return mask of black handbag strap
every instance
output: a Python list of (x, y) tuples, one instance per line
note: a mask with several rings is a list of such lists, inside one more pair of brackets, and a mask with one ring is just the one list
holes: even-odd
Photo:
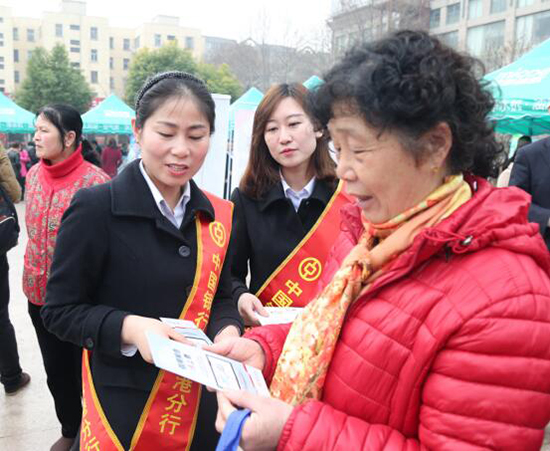
[(12, 215), (14, 218), (17, 232), (21, 231), (20, 230), (20, 229), (17, 212), (15, 206), (2, 185), (0, 183), (0, 195), (2, 198), (5, 204), (9, 209), (11, 211)]

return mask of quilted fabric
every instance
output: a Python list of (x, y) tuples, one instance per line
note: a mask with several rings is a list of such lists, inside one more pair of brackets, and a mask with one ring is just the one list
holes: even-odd
[[(278, 450), (407, 450), (422, 449), (455, 450), (499, 449), (507, 450), (538, 450), (543, 442), (544, 429), (550, 418), (550, 257), (536, 225), (527, 223), (529, 196), (515, 188), (495, 189), (482, 179), (469, 178), (475, 196), (447, 219), (420, 234), (413, 243), (349, 310), (327, 375), (322, 398), (296, 407), (286, 424), (279, 442)], [(270, 379), (290, 326), (284, 325), (253, 329), (247, 336), (258, 341), (266, 352), (265, 377)], [(360, 220), (357, 207), (349, 206), (344, 217), (343, 232), (336, 245), (326, 269), (337, 267), (357, 240)]]

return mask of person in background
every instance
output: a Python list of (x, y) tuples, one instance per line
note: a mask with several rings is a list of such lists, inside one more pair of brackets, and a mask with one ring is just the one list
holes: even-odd
[(21, 163), (20, 156), (21, 144), (18, 142), (13, 142), (9, 147), (7, 153), (13, 168), (15, 174), (19, 184), (22, 188), (21, 173)]
[(25, 181), (28, 171), (31, 166), (31, 159), (29, 153), (25, 147), (21, 146), (20, 155), (20, 182), (23, 194), (24, 196), (25, 185)]
[[(79, 429), (82, 411), (81, 402), (80, 372), (81, 348), (61, 340), (45, 329), (40, 313), (45, 302), (46, 288), (58, 232), (62, 217), (78, 189), (108, 182), (109, 178), (101, 169), (84, 160), (81, 147), (82, 119), (78, 111), (69, 105), (53, 104), (41, 108), (36, 115), (34, 140), (39, 161), (28, 173), (26, 183), (26, 225), (29, 237), (24, 258), (23, 290), (28, 300), (28, 309), (38, 340), (44, 364), (49, 389), (53, 397), (56, 413), (61, 425), (62, 436), (51, 446), (51, 451), (67, 451), (73, 443)], [(93, 228), (93, 222), (87, 225)]]
[(35, 146), (34, 141), (29, 141), (27, 144), (27, 148), (31, 161), (31, 167), (38, 163), (39, 159), (36, 154), (36, 150)]
[(108, 146), (103, 149), (101, 156), (101, 166), (104, 171), (113, 179), (117, 174), (118, 168), (122, 162), (122, 155), (121, 151), (117, 146), (116, 141), (111, 137), (108, 142)]
[(242, 323), (231, 296), (230, 264), (226, 257), (231, 229), (232, 204), (200, 189), (192, 179), (204, 162), (215, 125), (215, 103), (204, 82), (189, 74), (175, 71), (155, 75), (146, 81), (136, 98), (134, 134), (142, 149), (142, 159), (136, 160), (108, 184), (79, 191), (65, 215), (59, 234), (42, 317), (47, 327), (61, 339), (85, 348), (83, 359), (83, 388), (86, 413), (82, 420), (81, 450), (95, 449), (190, 450), (214, 450), (218, 435), (214, 428), (216, 409), (215, 396), (195, 383), (154, 367), (146, 335), (152, 333), (179, 341), (184, 338), (160, 320), (160, 316), (192, 321), (216, 342), (241, 334)]
[(93, 139), (91, 142), (92, 145), (98, 154), (101, 156), (103, 149), (101, 145), (96, 141), (98, 140)]
[(89, 162), (98, 167), (101, 167), (101, 157), (93, 147), (90, 142), (84, 139), (82, 142), (82, 155), (85, 160)]
[[(266, 314), (264, 305), (278, 307), (303, 307), (317, 289), (317, 283), (336, 234), (340, 231), (340, 208), (351, 200), (343, 191), (336, 178), (334, 161), (329, 155), (328, 138), (312, 118), (305, 104), (307, 90), (302, 84), (294, 83), (273, 85), (263, 98), (255, 113), (249, 162), (239, 186), (234, 191), (230, 199), (235, 203), (234, 227), (232, 235), (233, 249), (232, 262), (233, 296), (246, 325), (259, 325), (257, 314)], [(311, 267), (311, 274), (307, 275), (303, 269)]]
[(519, 149), (533, 142), (530, 136), (523, 135), (518, 139), (516, 147), (511, 158), (508, 159), (504, 165), (505, 169), (502, 171), (497, 180), (496, 187), (505, 187), (509, 186), (509, 182), (511, 173), (516, 156)]
[[(0, 255), (0, 383), (3, 385), (6, 395), (14, 395), (29, 383), (31, 378), (27, 373), (23, 372), (20, 364), (17, 343), (14, 328), (10, 320), (9, 311), (10, 290), (9, 285), (9, 266), (6, 252)], [(13, 204), (19, 202), (21, 198), (21, 188), (18, 182), (10, 161), (4, 148), (0, 146), (0, 188), (7, 196), (9, 200), (8, 205), (14, 209)], [(3, 202), (3, 195), (0, 199)]]
[(323, 77), (325, 81), (314, 93), (312, 101), (315, 118), (327, 126), (338, 156), (337, 174), (358, 202), (345, 208), (344, 221), (332, 257), (340, 265), (329, 283), (292, 324), (253, 328), (245, 338), (229, 339), (209, 349), (261, 368), (271, 389), (271, 399), (242, 392), (219, 392), (218, 430), (222, 430), (229, 415), (238, 407), (252, 410), (242, 429), (241, 447), (246, 450), (479, 450), (484, 449), (540, 451), (545, 429), (550, 419), (550, 257), (535, 226), (526, 220), (530, 197), (520, 190), (494, 188), (485, 178), (496, 175), (502, 149), (487, 118), (495, 103), (489, 87), (481, 81), (481, 62), (446, 45), (425, 31), (398, 31), (385, 38), (355, 47)]

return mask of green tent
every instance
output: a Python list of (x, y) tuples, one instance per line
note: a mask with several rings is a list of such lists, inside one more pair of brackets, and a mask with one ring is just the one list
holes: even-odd
[(263, 98), (263, 93), (256, 88), (255, 87), (251, 87), (238, 99), (231, 104), (229, 108), (229, 128), (230, 132), (234, 129), (235, 113), (240, 110), (246, 110), (253, 111), (256, 109)]
[(550, 38), (511, 64), (489, 74), (484, 78), (490, 81), (497, 104), (488, 118), (496, 122), (496, 132), (511, 134), (537, 135), (550, 133), (550, 115), (548, 111), (550, 104)]
[(35, 115), (19, 106), (0, 91), (0, 132), (5, 133), (34, 133), (34, 123)]
[(103, 134), (132, 134), (131, 120), (135, 117), (135, 112), (120, 99), (116, 95), (112, 94), (102, 101), (99, 105), (85, 113), (82, 117), (84, 125), (84, 133)]

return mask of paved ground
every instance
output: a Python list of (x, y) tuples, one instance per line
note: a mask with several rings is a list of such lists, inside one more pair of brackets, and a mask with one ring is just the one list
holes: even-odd
[[(22, 367), (32, 378), (30, 385), (15, 396), (6, 397), (0, 389), (0, 451), (38, 451), (49, 450), (50, 446), (60, 435), (60, 427), (57, 421), (51, 396), (46, 386), (45, 375), (39, 350), (33, 327), (27, 313), (26, 306), (26, 300), (21, 289), (21, 283), (24, 248), (27, 240), (26, 232), (22, 231), (19, 245), (9, 253), (11, 297), (10, 306), (11, 318), (16, 330)], [(550, 426), (542, 450), (550, 451)], [(24, 204), (19, 204), (17, 208), (22, 224), (24, 216)]]

